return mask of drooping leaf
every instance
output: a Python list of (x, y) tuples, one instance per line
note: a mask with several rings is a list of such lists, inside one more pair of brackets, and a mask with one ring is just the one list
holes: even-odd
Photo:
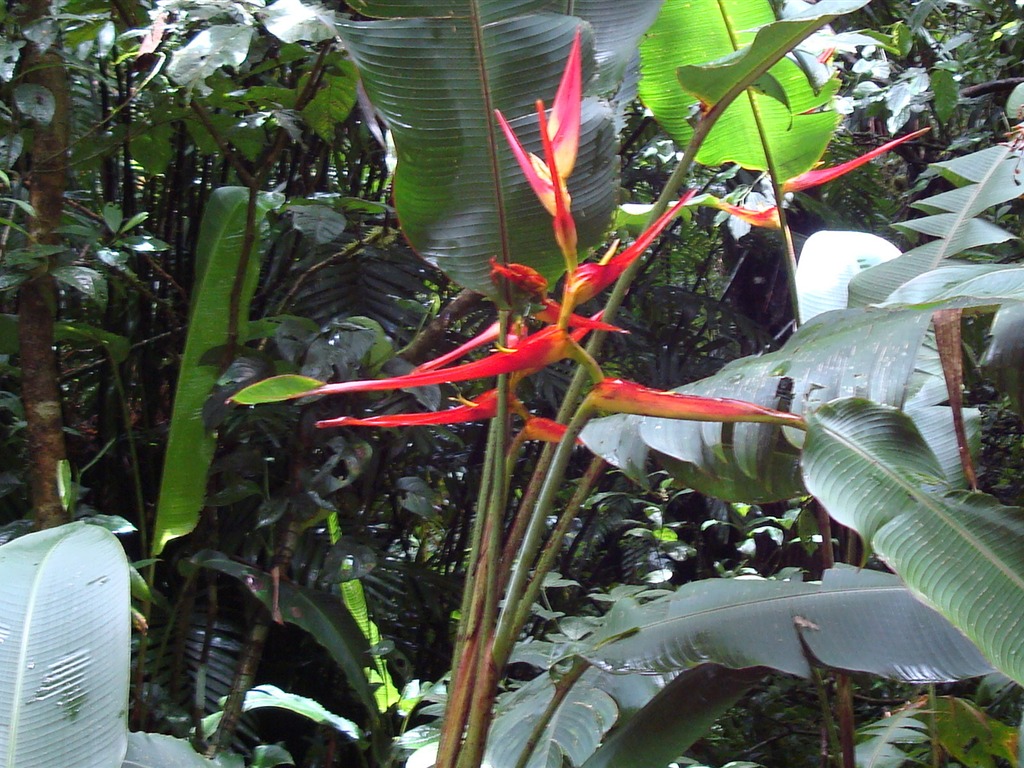
[(1012, 237), (1011, 233), (978, 216), (991, 207), (1019, 197), (1022, 193), (1015, 173), (1020, 161), (1020, 152), (1009, 145), (997, 145), (953, 160), (934, 164), (934, 169), (959, 188), (918, 201), (913, 205), (930, 215), (902, 223), (897, 228), (909, 232), (916, 232), (936, 238), (905, 253), (899, 258), (872, 268), (855, 277), (850, 286), (851, 304), (879, 303), (896, 289), (913, 278), (937, 267), (944, 261), (968, 250), (1003, 242)]
[(1020, 510), (1002, 506), (988, 495), (951, 490), (942, 473), (942, 468), (908, 416), (888, 407), (858, 399), (844, 399), (825, 405), (809, 417), (802, 467), (806, 485), (835, 519), (859, 532), (867, 544), (901, 576), (907, 585), (975, 642), (998, 669), (1018, 681), (1024, 679), (1024, 662), (1019, 651), (1024, 639), (1024, 519)]
[(243, 711), (250, 711), (263, 708), (278, 708), (287, 710), (312, 720), (317, 723), (330, 726), (349, 739), (356, 740), (360, 738), (361, 732), (358, 726), (350, 720), (330, 712), (321, 704), (313, 699), (284, 691), (274, 685), (264, 684), (251, 689), (246, 693), (243, 705)]
[(765, 670), (756, 668), (735, 670), (712, 664), (703, 664), (680, 674), (633, 716), (611, 730), (595, 753), (583, 764), (583, 768), (646, 768), (657, 765), (667, 765), (707, 734), (717, 719), (736, 703), (747, 690), (765, 675)]
[(616, 602), (583, 655), (602, 669), (619, 672), (668, 673), (711, 662), (734, 668), (761, 666), (808, 677), (812, 660), (831, 668), (867, 672), (895, 679), (918, 682), (950, 680), (985, 674), (991, 667), (977, 649), (939, 614), (918, 601), (895, 575), (841, 567), (827, 571), (821, 584), (760, 580), (715, 579), (690, 583), (668, 596), (641, 605), (628, 598)]
[[(530, 151), (540, 151), (534, 101), (552, 102), (580, 19), (554, 14), (565, 6), (545, 0), (496, 0), (426, 3), (413, 0), (366, 0), (353, 6), (364, 15), (382, 17), (381, 21), (344, 24), (340, 29), (372, 101), (390, 123), (398, 156), (394, 196), (403, 230), (417, 252), (463, 285), (495, 297), (496, 290), (490, 279), (490, 259), (526, 264), (554, 280), (565, 267), (555, 242), (550, 218), (532, 193), (495, 121), (493, 109), (500, 109)], [(592, 97), (584, 100), (579, 159), (569, 185), (581, 249), (598, 242), (615, 207), (615, 143), (609, 110)], [(616, 52), (626, 49), (643, 30), (634, 28), (631, 41), (624, 38), (621, 25), (617, 34), (597, 34), (598, 41), (613, 41)], [(585, 33), (584, 82), (594, 77), (592, 38)], [(617, 3), (588, 3), (594, 25), (614, 15), (596, 12)], [(640, 7), (658, 4), (649, 0), (637, 0)]]
[[(321, 591), (296, 585), (283, 579), (279, 582), (277, 598), (282, 619), (309, 632), (313, 639), (327, 650), (345, 675), (347, 681), (371, 716), (375, 718), (377, 711), (373, 692), (362, 672), (370, 657), (368, 643), (340, 597)], [(255, 568), (229, 559), (219, 552), (204, 550), (193, 556), (191, 563), (227, 574), (238, 580), (270, 610), (274, 608), (274, 591), (270, 575)]]
[(113, 535), (97, 526), (75, 523), (20, 537), (0, 547), (0, 691), (0, 766), (7, 768), (64, 768), (72, 765), (87, 768), (107, 768), (121, 764), (126, 748), (130, 648), (129, 587), (128, 565), (122, 547)]
[[(210, 350), (229, 344), (231, 327), (244, 331), (260, 268), (257, 248), (258, 236), (251, 239), (248, 252), (244, 252), (249, 191), (241, 187), (225, 187), (214, 191), (207, 203), (197, 242), (196, 283), (190, 315), (191, 319), (175, 395), (152, 544), (153, 554), (158, 554), (170, 539), (187, 534), (194, 528), (204, 499), (207, 475), (215, 446), (215, 436), (207, 432), (201, 416), (203, 405), (213, 389), (220, 371), (214, 366), (204, 364), (204, 358)], [(281, 204), (283, 197), (276, 193), (261, 193), (256, 200), (255, 223), (260, 228), (268, 211)], [(229, 309), (237, 306), (237, 315), (231, 319)]]
[[(841, 1), (817, 3), (804, 19), (778, 22), (768, 0), (697, 0), (668, 0), (641, 46), (642, 79), (640, 85), (640, 97), (677, 144), (686, 144), (692, 135), (690, 117), (699, 100), (683, 96), (683, 88), (713, 102), (724, 96), (737, 76), (770, 71), (771, 92), (752, 88), (734, 102), (721, 117), (698, 153), (697, 161), (710, 166), (734, 162), (751, 169), (768, 170), (769, 154), (782, 182), (809, 170), (822, 156), (839, 117), (827, 108), (836, 87), (833, 83), (817, 92), (796, 62), (781, 57), (821, 25), (865, 3)], [(758, 138), (760, 134), (769, 137), (768, 151)]]

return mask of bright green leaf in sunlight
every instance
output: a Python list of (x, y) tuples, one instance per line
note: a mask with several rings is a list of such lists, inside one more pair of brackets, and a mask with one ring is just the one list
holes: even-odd
[(321, 386), (325, 383), (309, 377), (288, 374), (269, 378), (246, 387), (234, 395), (230, 400), (240, 405), (256, 405), (282, 401), (296, 398)]
[(777, 22), (770, 0), (669, 0), (641, 46), (640, 96), (678, 145), (687, 144), (693, 132), (691, 123), (700, 99), (710, 105), (726, 95), (737, 78), (767, 71), (771, 77), (762, 80), (761, 88), (750, 88), (726, 110), (697, 154), (698, 162), (711, 166), (734, 162), (751, 169), (766, 170), (773, 165), (780, 177), (780, 182), (809, 170), (822, 156), (838, 121), (838, 114), (829, 108), (837, 85), (833, 80), (816, 92), (796, 61), (779, 58), (819, 27), (842, 14), (863, 6), (867, 0), (824, 0), (799, 17)]

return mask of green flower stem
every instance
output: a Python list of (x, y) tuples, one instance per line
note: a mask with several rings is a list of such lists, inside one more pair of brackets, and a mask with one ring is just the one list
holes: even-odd
[[(518, 622), (519, 608), (533, 561), (537, 553), (546, 523), (547, 516), (552, 508), (563, 479), (578, 436), (595, 411), (589, 407), (581, 404), (568, 425), (565, 434), (555, 450), (550, 469), (547, 473), (536, 504), (531, 514), (524, 538), (513, 566), (509, 584), (498, 620), (494, 643), (494, 662), (499, 668), (504, 666), (522, 626)], [(538, 573), (537, 578), (543, 578), (543, 574)]]
[[(490, 643), (486, 642), (497, 614), (501, 524), (503, 519), (508, 475), (505, 463), (505, 445), (507, 438), (509, 380), (506, 374), (498, 378), (498, 414), (491, 421), (473, 529), (454, 655), (455, 663), (452, 674), (451, 693), (446, 710), (437, 761), (438, 768), (459, 765), (485, 736), (489, 718), (482, 723), (472, 708), (473, 691), (484, 682), (479, 679), (481, 667), (490, 664)], [(500, 312), (499, 343), (506, 343), (509, 312), (504, 310)]]
[(792, 234), (788, 226), (784, 209), (784, 193), (777, 169), (777, 165), (772, 154), (767, 133), (762, 118), (762, 114), (758, 103), (754, 98), (749, 99), (761, 143), (764, 150), (780, 223), (780, 230), (783, 241), (787, 282), (794, 319), (794, 323), (799, 323), (799, 314), (798, 297), (796, 283), (796, 268), (797, 264)]
[(594, 456), (587, 470), (581, 478), (573, 495), (549, 536), (542, 550), (532, 577), (527, 586), (522, 598), (518, 601), (514, 625), (520, 627), (525, 625), (529, 618), (533, 605), (538, 598), (547, 574), (552, 570), (566, 533), (596, 483), (607, 467), (607, 463), (600, 456)]

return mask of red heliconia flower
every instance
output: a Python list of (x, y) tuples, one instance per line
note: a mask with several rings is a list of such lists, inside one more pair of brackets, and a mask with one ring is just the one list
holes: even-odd
[(833, 167), (817, 169), (813, 169), (792, 179), (787, 180), (783, 185), (783, 192), (793, 192), (800, 191), (829, 182), (865, 164), (902, 143), (918, 137), (928, 132), (931, 128), (924, 128), (888, 142), (852, 160)]
[(574, 169), (579, 147), (582, 94), (581, 53), (580, 34), (576, 33), (565, 70), (557, 92), (550, 119), (546, 114), (543, 102), (538, 100), (537, 105), (544, 159), (527, 152), (500, 111), (495, 109), (495, 115), (517, 161), (538, 199), (553, 218), (556, 239), (568, 263), (574, 266), (577, 243), (575, 224), (570, 213), (571, 201), (565, 182)]
[(548, 288), (548, 280), (536, 270), (526, 265), (514, 263), (503, 264), (493, 257), (490, 261), (491, 267), (491, 280), (496, 285), (500, 285), (502, 281), (506, 282), (516, 291), (528, 299), (535, 301), (541, 301), (545, 298)]
[[(568, 321), (569, 327), (576, 329), (586, 329), (594, 331), (600, 331), (618, 333), (627, 333), (629, 332), (617, 326), (603, 322), (599, 319), (603, 311), (588, 318), (577, 314), (570, 314)], [(546, 299), (542, 308), (536, 311), (533, 316), (543, 322), (554, 324), (558, 322), (561, 312), (561, 305), (550, 299)]]
[[(831, 181), (865, 164), (898, 145), (928, 132), (930, 128), (924, 128), (884, 144), (852, 160), (833, 167), (814, 169), (784, 182), (782, 186), (783, 192), (793, 192), (802, 191)], [(778, 229), (781, 225), (777, 207), (773, 206), (760, 210), (756, 210), (730, 204), (723, 201), (716, 201), (715, 206), (753, 225)]]
[[(485, 345), (497, 342), (499, 335), (499, 322), (494, 322), (479, 334), (453, 350), (413, 368), (412, 374), (441, 369), (453, 363), (473, 350)], [(599, 319), (604, 312), (599, 312), (589, 318), (573, 313), (569, 319), (569, 327), (580, 330), (627, 333), (627, 331)], [(545, 323), (555, 324), (559, 318), (560, 306), (555, 302), (545, 298), (543, 307), (535, 313), (535, 317)], [(509, 332), (505, 345), (509, 348), (515, 348), (523, 337), (521, 325), (516, 332)]]
[(574, 306), (584, 303), (615, 282), (632, 263), (647, 250), (654, 241), (695, 194), (695, 190), (687, 190), (677, 202), (640, 235), (632, 245), (617, 255), (611, 256), (615, 247), (614, 243), (605, 259), (580, 265), (573, 273), (567, 276), (565, 294)]
[(372, 417), (358, 418), (348, 416), (319, 421), (315, 424), (319, 428), (325, 428), (349, 426), (382, 427), (393, 427), (439, 425), (446, 425), (490, 419), (496, 416), (498, 403), (497, 390), (489, 390), (471, 401), (467, 400), (460, 405), (443, 411), (406, 414), (390, 414)]
[(574, 354), (578, 342), (590, 329), (575, 329), (571, 334), (557, 326), (549, 326), (521, 340), (515, 348), (497, 351), (485, 358), (453, 367), (414, 372), (404, 375), (385, 379), (357, 380), (324, 385), (297, 395), (301, 397), (371, 391), (383, 391), (465, 381), (507, 374), (529, 375)]
[(737, 206), (721, 200), (714, 201), (716, 207), (754, 226), (778, 229), (782, 226), (777, 206), (771, 206), (767, 208), (758, 210)]
[[(566, 425), (544, 417), (531, 416), (526, 419), (522, 431), (522, 439), (555, 443), (560, 442), (566, 431)], [(578, 438), (576, 443), (582, 443)]]
[(589, 405), (603, 411), (676, 419), (711, 422), (746, 422), (769, 423), (796, 427), (802, 430), (806, 428), (803, 418), (798, 415), (735, 399), (699, 396), (652, 389), (635, 383), (616, 379), (605, 379), (594, 386), (585, 400)]
[(553, 103), (546, 133), (551, 143), (558, 172), (562, 179), (568, 178), (573, 172), (577, 156), (580, 136), (582, 87), (581, 36), (577, 29), (563, 75)]

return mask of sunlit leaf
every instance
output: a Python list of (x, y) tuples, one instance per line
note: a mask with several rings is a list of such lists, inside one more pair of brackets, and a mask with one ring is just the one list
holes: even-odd
[(71, 766), (102, 768), (119, 765), (126, 749), (130, 649), (129, 588), (128, 566), (122, 547), (113, 535), (97, 526), (75, 523), (23, 536), (0, 546), (0, 689), (0, 765), (4, 768), (65, 768)]

